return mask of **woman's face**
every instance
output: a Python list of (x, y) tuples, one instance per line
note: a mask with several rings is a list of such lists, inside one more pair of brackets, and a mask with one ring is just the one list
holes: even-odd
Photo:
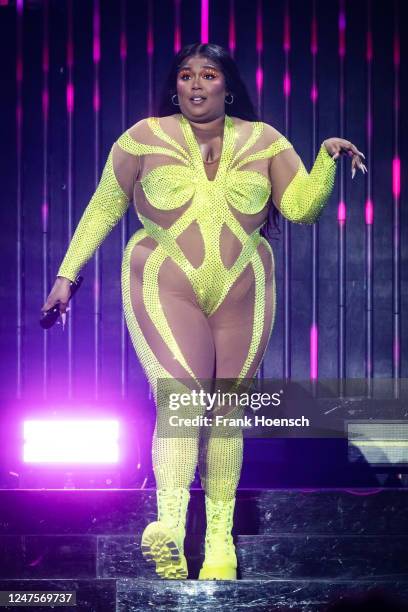
[[(205, 56), (200, 55), (190, 57), (183, 61), (177, 73), (177, 92), (180, 112), (193, 121), (210, 121), (225, 114), (225, 108), (224, 101), (227, 94), (225, 87), (225, 79), (223, 74), (217, 64)], [(197, 102), (192, 98), (198, 98)]]

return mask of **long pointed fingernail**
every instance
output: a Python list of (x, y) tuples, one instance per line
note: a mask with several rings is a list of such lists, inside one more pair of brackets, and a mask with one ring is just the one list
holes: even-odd
[(61, 314), (62, 323), (63, 329), (65, 328), (66, 318), (66, 314), (65, 312)]
[(355, 173), (355, 168), (352, 168), (351, 175), (352, 173), (352, 179), (354, 179)]

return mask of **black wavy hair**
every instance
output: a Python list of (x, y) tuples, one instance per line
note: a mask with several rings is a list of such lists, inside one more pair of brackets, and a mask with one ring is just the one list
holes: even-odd
[[(233, 104), (226, 104), (225, 113), (249, 121), (256, 121), (260, 120), (255, 110), (245, 85), (240, 75), (237, 65), (234, 60), (225, 48), (216, 44), (208, 43), (194, 43), (183, 47), (174, 57), (155, 112), (155, 116), (167, 116), (175, 113), (175, 107), (172, 102), (171, 97), (178, 92), (176, 87), (178, 70), (186, 58), (198, 55), (202, 55), (210, 59), (219, 66), (224, 76), (227, 90), (233, 94)], [(274, 228), (281, 234), (278, 222), (280, 214), (270, 197), (268, 202), (270, 205), (267, 219), (260, 229), (260, 234), (267, 239), (274, 239), (272, 231)]]

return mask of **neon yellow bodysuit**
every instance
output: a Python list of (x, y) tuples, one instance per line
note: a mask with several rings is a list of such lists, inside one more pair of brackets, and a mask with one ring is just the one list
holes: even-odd
[[(225, 115), (221, 158), (210, 163), (204, 161), (191, 124), (181, 113), (164, 117), (149, 117), (138, 122), (118, 138), (111, 150), (99, 184), (78, 225), (57, 275), (73, 279), (126, 211), (132, 199), (143, 227), (134, 233), (125, 249), (122, 267), (122, 288), (125, 317), (135, 350), (154, 392), (157, 405), (157, 378), (180, 378), (192, 380), (218, 378), (252, 378), (256, 373), (266, 350), (274, 323), (276, 299), (274, 258), (271, 246), (258, 232), (268, 215), (270, 194), (284, 217), (295, 223), (311, 224), (317, 220), (333, 188), (336, 164), (322, 144), (310, 174), (286, 138), (266, 123), (248, 121)], [(154, 471), (158, 488), (188, 488), (194, 478), (197, 461), (205, 494), (213, 500), (233, 501), (240, 474), (243, 444), (240, 435), (227, 440), (193, 428), (185, 438), (158, 437), (157, 432), (162, 413), (158, 410), (152, 449)]]
[[(311, 173), (307, 173), (289, 141), (282, 135), (272, 141), (272, 135), (280, 134), (264, 122), (250, 122), (225, 115), (223, 146), (218, 168), (203, 161), (200, 149), (189, 121), (181, 114), (160, 118), (150, 117), (139, 122), (120, 136), (110, 152), (100, 183), (79, 223), (58, 274), (72, 280), (126, 211), (130, 201), (134, 200), (137, 214), (144, 227), (132, 236), (124, 253), (123, 268), (123, 296), (126, 318), (136, 351), (153, 388), (157, 377), (179, 376), (192, 377), (252, 377), (260, 364), (272, 330), (275, 305), (274, 257), (270, 244), (258, 233), (269, 212), (267, 204), (271, 191), (271, 160), (275, 166), (276, 194), (275, 203), (286, 218), (294, 222), (308, 224), (316, 221), (333, 188), (336, 164), (322, 144)], [(183, 298), (195, 306), (205, 320), (214, 323), (213, 331), (220, 332), (221, 321), (234, 316), (228, 309), (240, 308), (240, 336), (245, 320), (241, 309), (246, 306), (252, 311), (249, 333), (244, 342), (245, 356), (237, 347), (241, 361), (228, 368), (195, 367), (194, 360), (188, 359), (183, 338), (169, 319), (182, 316), (165, 298), (166, 287), (175, 294), (184, 290)], [(138, 315), (136, 303), (143, 300), (145, 323)], [(130, 278), (132, 268), (140, 283), (137, 295), (132, 295), (137, 283)], [(191, 345), (196, 329), (190, 327), (185, 340)], [(265, 311), (266, 294), (272, 290), (273, 301)], [(298, 171), (293, 175), (293, 158), (298, 160)], [(232, 334), (224, 336), (221, 341), (233, 342)], [(292, 157), (284, 158), (284, 150), (290, 150)], [(166, 351), (162, 360), (157, 352)], [(189, 316), (179, 323), (188, 324)], [(163, 299), (169, 312), (163, 306)]]

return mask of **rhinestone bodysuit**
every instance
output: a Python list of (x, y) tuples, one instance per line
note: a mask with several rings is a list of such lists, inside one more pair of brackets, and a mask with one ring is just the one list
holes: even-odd
[[(227, 299), (231, 288), (247, 268), (251, 267), (254, 279), (253, 324), (246, 357), (236, 372), (237, 377), (244, 378), (257, 369), (272, 331), (273, 319), (269, 322), (269, 333), (265, 337), (264, 314), (266, 289), (275, 279), (266, 279), (262, 251), (273, 261), (272, 247), (258, 232), (267, 217), (272, 182), (268, 173), (269, 161), (284, 151), (293, 149), (292, 144), (282, 135), (271, 143), (266, 124), (260, 121), (249, 122), (225, 115), (222, 150), (215, 176), (210, 181), (193, 129), (183, 114), (161, 118), (148, 117), (123, 133), (111, 149), (99, 184), (81, 219), (57, 274), (74, 280), (81, 268), (124, 214), (133, 198), (138, 217), (143, 226), (131, 237), (124, 255), (122, 273), (125, 315), (136, 351), (153, 387), (155, 378), (170, 375), (144, 333), (132, 306), (129, 276), (132, 249), (147, 237), (154, 246), (144, 264), (142, 289), (144, 307), (161, 338), (185, 373), (196, 380), (196, 374), (183, 353), (161, 303), (159, 277), (161, 266), (170, 257), (191, 284), (198, 308), (210, 319)], [(309, 175), (300, 159), (297, 171), (282, 191), (279, 207), (281, 214), (294, 223), (311, 224), (318, 219), (333, 189), (336, 165), (322, 144)]]

